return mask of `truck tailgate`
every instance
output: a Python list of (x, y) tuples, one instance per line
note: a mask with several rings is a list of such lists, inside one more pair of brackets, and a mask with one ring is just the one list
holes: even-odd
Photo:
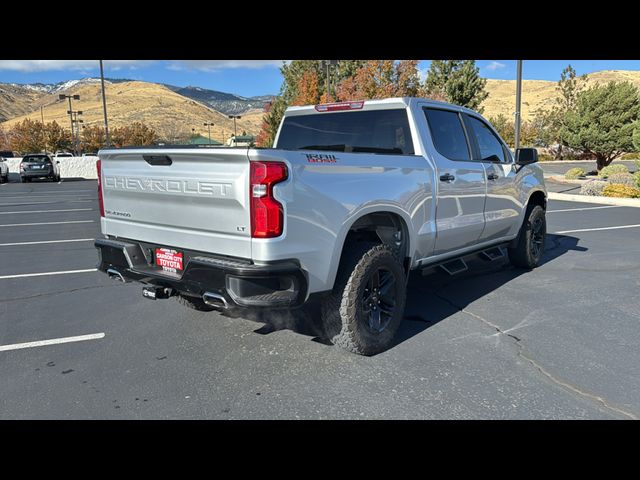
[(249, 161), (246, 149), (157, 149), (104, 150), (99, 153), (102, 166), (102, 182), (105, 216), (102, 220), (102, 232), (108, 235), (185, 249), (196, 250), (246, 258), (251, 258), (251, 248), (249, 198)]

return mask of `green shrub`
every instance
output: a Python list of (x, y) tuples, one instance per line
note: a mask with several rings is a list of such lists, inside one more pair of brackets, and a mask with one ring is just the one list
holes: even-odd
[(602, 178), (606, 178), (611, 175), (615, 173), (629, 173), (628, 169), (625, 165), (619, 164), (614, 165), (610, 165), (602, 168), (598, 174), (598, 176)]
[(568, 179), (576, 179), (580, 177), (582, 177), (586, 175), (586, 171), (582, 168), (576, 167), (577, 168), (572, 168), (565, 173), (565, 178)]
[(637, 172), (633, 174), (634, 179), (636, 183), (636, 187), (639, 188), (640, 188), (640, 171), (637, 171)]
[(629, 152), (631, 153), (626, 153), (621, 156), (620, 159), (623, 160), (631, 160), (640, 159), (640, 152)]
[(609, 184), (605, 181), (593, 180), (582, 185), (580, 192), (580, 194), (584, 195), (593, 196), (602, 196), (603, 188)]
[(637, 187), (636, 182), (636, 177), (629, 173), (615, 173), (610, 175), (607, 179), (610, 184), (619, 184), (624, 185), (635, 188)]
[(640, 189), (619, 184), (610, 184), (603, 188), (603, 195), (608, 197), (625, 198), (640, 198)]
[(635, 160), (634, 162), (636, 170), (636, 172), (640, 171), (640, 160)]
[(555, 160), (554, 159), (554, 157), (552, 155), (543, 153), (539, 153), (538, 157), (538, 161), (542, 162)]

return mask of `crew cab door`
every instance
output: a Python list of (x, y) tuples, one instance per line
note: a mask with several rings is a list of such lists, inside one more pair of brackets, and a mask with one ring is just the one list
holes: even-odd
[(470, 138), (474, 158), (481, 162), (485, 170), (487, 182), (487, 192), (484, 209), (485, 227), (480, 237), (481, 241), (497, 239), (517, 233), (520, 222), (516, 221), (522, 209), (516, 184), (516, 173), (514, 161), (507, 147), (494, 130), (482, 119), (473, 115), (463, 114), (466, 128)]
[(430, 150), (436, 166), (436, 182), (435, 189), (437, 193), (436, 222), (436, 240), (433, 254), (438, 255), (473, 245), (479, 240), (484, 228), (484, 207), (486, 192), (485, 170), (482, 163), (473, 160), (473, 153), (460, 112), (443, 108), (423, 107), (428, 124), (433, 146)]

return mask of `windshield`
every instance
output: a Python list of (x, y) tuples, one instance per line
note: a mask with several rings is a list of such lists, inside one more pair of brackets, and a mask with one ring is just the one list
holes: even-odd
[(390, 154), (414, 154), (406, 109), (390, 109), (352, 112), (341, 112), (293, 116), (285, 118), (278, 141), (277, 148), (288, 150), (316, 150), (346, 152), (360, 152)]
[(37, 163), (45, 163), (50, 162), (49, 158), (46, 156), (45, 156), (28, 155), (24, 157), (22, 161), (24, 162)]

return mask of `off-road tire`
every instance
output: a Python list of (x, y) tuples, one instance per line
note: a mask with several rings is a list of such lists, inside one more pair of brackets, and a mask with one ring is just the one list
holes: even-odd
[[(321, 309), (325, 335), (333, 344), (360, 355), (376, 355), (392, 346), (393, 339), (402, 320), (406, 299), (406, 277), (401, 260), (395, 250), (388, 245), (365, 242), (357, 242), (347, 247), (343, 255), (332, 292), (322, 302)], [(369, 328), (368, 314), (364, 310), (364, 301), (365, 289), (373, 273), (381, 267), (390, 274), (395, 282), (395, 304), (392, 315), (386, 327), (381, 332), (375, 332)]]
[(214, 311), (218, 309), (206, 304), (201, 298), (179, 294), (173, 297), (182, 305), (194, 310), (206, 312)]
[[(527, 269), (532, 269), (539, 266), (544, 252), (546, 232), (546, 223), (545, 210), (538, 204), (528, 208), (525, 217), (525, 219), (515, 245), (508, 248), (508, 253), (509, 259), (514, 266)], [(541, 228), (542, 240), (542, 244), (534, 245), (534, 240), (540, 241), (538, 228)]]

